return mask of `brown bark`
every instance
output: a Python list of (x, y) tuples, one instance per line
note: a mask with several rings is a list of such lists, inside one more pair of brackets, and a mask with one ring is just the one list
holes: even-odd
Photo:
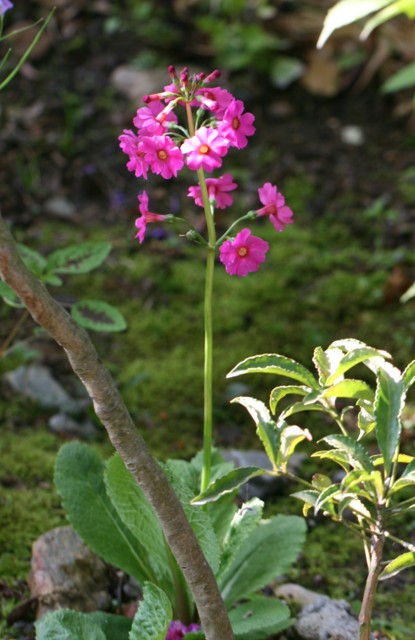
[(371, 623), (376, 591), (380, 574), (382, 570), (382, 561), (385, 538), (383, 534), (378, 532), (374, 532), (371, 537), (371, 542), (370, 559), (364, 593), (359, 616), (359, 640), (370, 640), (371, 636)]
[(42, 326), (65, 351), (74, 371), (83, 383), (93, 403), (96, 414), (105, 426), (112, 443), (122, 458), (127, 468), (139, 484), (158, 517), (168, 542), (185, 577), (193, 596), (207, 640), (232, 640), (233, 634), (229, 619), (214, 576), (202, 552), (177, 498), (160, 467), (152, 456), (145, 442), (137, 430), (127, 409), (109, 373), (102, 363), (88, 335), (50, 295), (45, 287), (23, 264), (18, 254), (14, 240), (0, 214), (0, 276), (15, 292), (28, 310), (35, 322)]

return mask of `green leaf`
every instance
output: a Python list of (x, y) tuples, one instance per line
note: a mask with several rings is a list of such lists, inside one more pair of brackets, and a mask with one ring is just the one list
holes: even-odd
[(316, 457), (322, 459), (328, 459), (335, 462), (341, 466), (346, 472), (348, 472), (350, 465), (349, 455), (345, 451), (341, 450), (330, 450), (328, 451), (318, 451), (311, 454), (311, 457)]
[(333, 484), (322, 491), (318, 497), (314, 506), (314, 510), (315, 516), (323, 508), (330, 513), (333, 513), (334, 510), (333, 505), (333, 500), (340, 495), (340, 489), (338, 484)]
[[(362, 363), (368, 366), (368, 364), (377, 364), (377, 360), (384, 361), (385, 352), (369, 347), (359, 347), (347, 353), (340, 362), (337, 368), (326, 380), (326, 386), (329, 386), (336, 382), (338, 378), (339, 378), (350, 369), (358, 364)], [(372, 361), (376, 358), (375, 362)]]
[(61, 610), (48, 613), (39, 620), (36, 624), (36, 640), (107, 640), (106, 635), (88, 614), (63, 609)]
[[(290, 611), (285, 603), (275, 598), (256, 596), (258, 597), (252, 598), (247, 602), (233, 609), (229, 612), (229, 617), (236, 640), (265, 640), (279, 633), (291, 625), (293, 621), (290, 617)], [(186, 640), (190, 636), (185, 636)]]
[(293, 385), (287, 386), (280, 386), (275, 388), (271, 391), (270, 398), (270, 406), (272, 413), (275, 413), (279, 401), (288, 395), (296, 395), (307, 396), (309, 393), (309, 388), (303, 386)]
[(311, 441), (312, 437), (310, 433), (307, 429), (302, 429), (296, 425), (289, 425), (281, 431), (281, 439), (280, 450), (278, 456), (278, 467), (283, 467), (284, 472), (285, 471), (291, 457), (299, 443), (306, 439)]
[(282, 412), (280, 416), (280, 420), (284, 420), (289, 417), (298, 413), (312, 411), (316, 411), (320, 412), (327, 413), (327, 409), (323, 406), (318, 404), (309, 404), (307, 401), (295, 403), (290, 406)]
[(369, 455), (364, 447), (360, 443), (355, 441), (352, 437), (339, 434), (333, 434), (320, 439), (335, 449), (345, 453), (349, 464), (353, 467), (358, 469), (371, 471), (373, 468)]
[(233, 560), (241, 545), (248, 536), (252, 534), (253, 530), (257, 527), (262, 517), (264, 503), (260, 499), (255, 497), (243, 504), (233, 517), (223, 542), (220, 569), (217, 575), (218, 581), (221, 575), (226, 572)]
[(256, 432), (264, 447), (266, 453), (274, 469), (277, 463), (277, 456), (279, 448), (279, 433), (275, 423), (272, 419), (270, 413), (265, 404), (258, 400), (248, 397), (237, 397), (232, 400), (232, 403), (238, 403), (245, 407), (250, 414), (256, 425)]
[(415, 552), (405, 552), (387, 564), (386, 566), (380, 575), (379, 580), (384, 580), (392, 577), (396, 575), (401, 571), (405, 569), (409, 568), (415, 565)]
[(40, 277), (43, 273), (46, 267), (47, 261), (40, 253), (33, 249), (23, 244), (17, 244), (18, 251), (21, 258), (26, 267), (37, 276)]
[(406, 392), (414, 383), (415, 381), (415, 360), (408, 364), (408, 365), (403, 372), (402, 377)]
[(261, 468), (251, 466), (249, 467), (242, 467), (233, 470), (211, 483), (204, 492), (192, 499), (192, 504), (197, 505), (202, 505), (217, 500), (223, 495), (233, 491), (251, 479), (260, 475), (269, 474), (268, 470)]
[(374, 391), (367, 383), (361, 380), (349, 379), (344, 379), (324, 390), (322, 397), (327, 398), (327, 397), (344, 398), (365, 399), (371, 401), (374, 399)]
[(100, 332), (115, 332), (124, 330), (127, 326), (124, 317), (117, 309), (105, 302), (92, 300), (82, 300), (71, 306), (71, 314), (75, 321), (84, 328)]
[(400, 297), (400, 301), (401, 303), (405, 303), (409, 301), (411, 299), (415, 297), (415, 283), (413, 283), (405, 293)]
[(312, 374), (303, 366), (290, 358), (276, 354), (264, 354), (247, 358), (234, 367), (227, 375), (228, 378), (249, 373), (267, 373), (285, 376), (296, 380), (313, 389), (319, 389), (318, 383)]
[(289, 56), (277, 55), (279, 56), (274, 57), (271, 63), (270, 70), (270, 79), (273, 86), (282, 89), (287, 87), (296, 80), (301, 77), (304, 71), (304, 63), (297, 58)]
[(320, 494), (320, 492), (316, 490), (310, 490), (305, 490), (293, 493), (291, 496), (303, 501), (305, 503), (303, 509), (303, 514), (305, 518), (309, 511), (315, 504)]
[(394, 482), (389, 493), (393, 494), (402, 489), (415, 484), (415, 460), (412, 460), (407, 466), (399, 479)]
[(170, 602), (167, 596), (160, 588), (153, 584), (145, 582), (143, 590), (144, 597), (140, 604), (133, 621), (132, 627), (129, 636), (129, 640), (165, 640), (169, 625), (172, 620), (172, 610)]
[[(382, 93), (390, 93), (400, 91), (407, 88), (415, 86), (415, 62), (411, 62), (394, 74), (382, 85), (381, 89)], [(402, 295), (400, 301), (405, 302), (415, 294), (415, 286), (410, 294), (409, 293), (412, 287)]]
[(287, 516), (279, 515), (261, 523), (244, 541), (226, 571), (221, 576), (218, 582), (225, 604), (229, 607), (240, 599), (248, 597), (266, 585), (278, 575), (285, 573), (297, 557), (304, 542), (306, 526), (304, 520), (296, 516)]
[(107, 257), (111, 250), (111, 244), (107, 242), (86, 242), (81, 244), (72, 246), (55, 251), (48, 257), (47, 264), (48, 270), (61, 274), (83, 274), (88, 273), (100, 266)]
[(120, 519), (136, 539), (135, 554), (139, 559), (139, 563), (141, 567), (140, 573), (143, 579), (151, 578), (174, 598), (174, 591), (169, 566), (169, 551), (159, 522), (154, 512), (136, 481), (128, 471), (119, 455), (115, 454), (107, 463), (104, 478), (107, 493)]
[(415, 13), (413, 0), (396, 0), (392, 2), (375, 16), (367, 22), (361, 34), (361, 39), (366, 39), (374, 29), (385, 22), (402, 13), (407, 13), (408, 17), (414, 17)]
[(318, 371), (320, 384), (325, 385), (327, 379), (337, 368), (344, 355), (343, 351), (339, 348), (331, 347), (324, 351), (321, 347), (317, 347), (314, 352), (313, 361)]
[(335, 30), (359, 20), (389, 4), (391, 0), (340, 0), (328, 11), (324, 21), (323, 28), (317, 43), (317, 48), (321, 48)]
[(3, 298), (4, 302), (10, 306), (17, 308), (23, 308), (24, 306), (20, 301), (18, 297), (10, 287), (4, 282), (0, 279), (0, 296)]
[(402, 426), (400, 416), (404, 405), (405, 393), (405, 388), (400, 371), (394, 367), (389, 363), (384, 363), (384, 366), (378, 370), (377, 377), (377, 387), (374, 407), (376, 420), (376, 434), (379, 447), (384, 459), (385, 473), (389, 475), (393, 458), (399, 442)]
[(142, 559), (138, 553), (139, 543), (137, 539), (119, 517), (106, 491), (104, 480), (104, 474), (105, 466), (96, 452), (90, 446), (77, 442), (73, 442), (64, 445), (59, 451), (55, 465), (55, 484), (70, 523), (86, 543), (107, 562), (115, 565), (141, 582), (148, 577), (142, 565)]

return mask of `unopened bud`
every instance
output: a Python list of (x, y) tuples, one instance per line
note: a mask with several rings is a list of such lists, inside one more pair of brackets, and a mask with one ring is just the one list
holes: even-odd
[(204, 83), (206, 84), (212, 82), (216, 80), (221, 76), (221, 72), (220, 71), (216, 69), (217, 70), (212, 71), (205, 79)]
[(169, 65), (168, 68), (168, 72), (172, 80), (175, 80), (177, 77), (176, 71), (174, 66), (173, 65)]

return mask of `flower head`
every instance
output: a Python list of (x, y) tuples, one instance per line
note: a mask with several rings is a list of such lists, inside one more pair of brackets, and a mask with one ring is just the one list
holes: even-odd
[(181, 147), (182, 152), (187, 154), (186, 162), (190, 169), (195, 170), (201, 168), (209, 172), (216, 168), (220, 167), (222, 163), (222, 157), (227, 153), (229, 145), (228, 141), (215, 129), (202, 126), (196, 132), (194, 136), (184, 141)]
[(165, 105), (159, 100), (148, 103), (148, 107), (143, 107), (137, 110), (137, 113), (133, 121), (134, 126), (141, 131), (142, 135), (153, 135), (151, 134), (164, 135), (166, 128), (164, 122), (169, 121), (177, 122), (177, 118), (174, 113), (168, 113), (165, 118), (161, 118), (162, 122), (157, 116), (165, 109)]
[(147, 223), (156, 222), (161, 222), (166, 220), (167, 216), (155, 213), (150, 212), (148, 209), (148, 196), (145, 190), (143, 193), (138, 195), (139, 204), (139, 208), (141, 215), (140, 217), (136, 219), (135, 224), (138, 229), (138, 232), (135, 237), (139, 239), (140, 244), (142, 244), (144, 240), (146, 232)]
[(147, 172), (149, 168), (149, 164), (146, 158), (145, 153), (142, 147), (142, 140), (130, 130), (124, 130), (123, 134), (119, 135), (120, 149), (129, 156), (129, 160), (127, 164), (128, 171), (134, 171), (136, 177), (144, 176), (142, 177), (147, 180)]
[(0, 15), (4, 15), (5, 12), (10, 9), (14, 7), (13, 3), (9, 0), (0, 0)]
[(255, 127), (252, 125), (255, 119), (252, 113), (243, 113), (244, 105), (241, 100), (232, 100), (223, 115), (223, 119), (218, 125), (218, 129), (222, 136), (226, 138), (232, 146), (236, 147), (239, 149), (244, 148), (247, 144), (247, 136), (253, 135), (255, 132)]
[(227, 239), (220, 247), (220, 260), (224, 265), (228, 274), (243, 277), (250, 273), (258, 270), (260, 264), (264, 262), (266, 253), (269, 248), (269, 244), (260, 238), (251, 235), (251, 231), (244, 227), (233, 240)]
[(282, 194), (278, 192), (277, 187), (269, 183), (265, 183), (262, 187), (258, 189), (259, 199), (264, 206), (256, 211), (258, 216), (269, 216), (270, 220), (277, 231), (281, 231), (284, 230), (285, 226), (293, 223), (293, 212), (285, 203), (285, 199)]
[[(210, 201), (214, 201), (216, 208), (223, 209), (233, 204), (233, 197), (228, 192), (237, 188), (237, 184), (233, 182), (233, 176), (230, 174), (223, 174), (219, 179), (209, 178), (206, 179), (206, 184)], [(201, 207), (204, 207), (200, 186), (189, 186), (188, 196), (194, 198), (196, 204)]]
[(196, 624), (191, 624), (186, 626), (178, 620), (175, 620), (170, 623), (168, 631), (166, 636), (166, 640), (182, 640), (188, 632), (189, 633), (196, 631), (198, 631), (202, 628)]
[(159, 174), (166, 179), (177, 176), (177, 172), (184, 166), (182, 152), (174, 143), (171, 138), (165, 135), (155, 135), (151, 136), (145, 136), (141, 138), (141, 149), (145, 154), (145, 158), (154, 174)]
[(229, 105), (234, 99), (231, 93), (224, 89), (217, 87), (207, 88), (209, 87), (204, 87), (196, 91), (197, 98), (200, 102), (201, 106), (205, 109), (212, 111), (217, 119), (221, 118)]

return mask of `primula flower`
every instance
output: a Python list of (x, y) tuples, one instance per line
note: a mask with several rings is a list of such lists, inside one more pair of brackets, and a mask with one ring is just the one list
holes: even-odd
[(229, 105), (223, 115), (223, 120), (218, 125), (218, 129), (222, 136), (226, 138), (232, 146), (234, 146), (239, 149), (244, 148), (247, 144), (247, 136), (253, 135), (255, 132), (255, 128), (252, 123), (254, 122), (255, 118), (253, 114), (249, 113), (243, 114), (244, 106), (243, 102), (240, 100), (233, 100)]
[(135, 176), (138, 177), (143, 176), (144, 179), (147, 179), (147, 172), (149, 168), (149, 164), (146, 158), (145, 153), (142, 147), (142, 140), (130, 130), (124, 130), (123, 134), (119, 135), (120, 147), (123, 152), (127, 154), (130, 158), (127, 167), (129, 171), (135, 172)]
[(203, 108), (214, 112), (217, 119), (221, 118), (225, 112), (227, 108), (234, 98), (231, 93), (226, 90), (219, 87), (207, 88), (209, 87), (204, 87), (196, 91), (196, 94), (200, 103)]
[(265, 183), (262, 187), (258, 189), (259, 199), (264, 206), (256, 211), (257, 216), (269, 216), (270, 220), (277, 231), (281, 231), (284, 230), (285, 226), (293, 223), (293, 212), (285, 203), (285, 199), (282, 194), (278, 192), (277, 187), (269, 183)]
[(181, 147), (182, 152), (187, 154), (186, 162), (190, 169), (195, 170), (202, 168), (209, 172), (216, 168), (220, 167), (222, 163), (222, 157), (227, 153), (229, 144), (227, 140), (220, 135), (216, 129), (205, 127), (200, 127), (196, 132), (194, 136), (184, 141)]
[(186, 626), (178, 620), (175, 620), (170, 623), (168, 631), (166, 636), (166, 640), (182, 640), (187, 633), (198, 631), (202, 628), (196, 624), (191, 624)]
[(150, 135), (154, 134), (159, 135), (164, 135), (166, 128), (163, 122), (170, 121), (177, 122), (177, 118), (174, 113), (169, 113), (161, 121), (156, 117), (165, 109), (165, 105), (160, 101), (149, 102), (148, 107), (143, 107), (137, 110), (137, 113), (133, 120), (134, 126), (141, 131), (142, 135)]
[[(209, 198), (209, 200), (214, 201), (216, 208), (223, 209), (233, 204), (233, 197), (228, 192), (237, 188), (237, 184), (233, 182), (233, 176), (230, 174), (225, 174), (217, 179), (207, 177), (206, 182)], [(204, 207), (200, 186), (189, 186), (188, 196), (193, 198), (197, 206)]]
[(141, 216), (135, 220), (135, 225), (138, 229), (138, 232), (135, 237), (139, 239), (140, 244), (142, 244), (144, 240), (146, 232), (147, 223), (156, 222), (162, 222), (166, 220), (167, 216), (155, 213), (150, 212), (148, 209), (148, 196), (145, 190), (143, 193), (138, 196), (139, 204), (139, 208)]
[(4, 15), (5, 12), (10, 9), (14, 7), (13, 3), (9, 0), (0, 0), (0, 15)]
[(141, 149), (144, 151), (146, 160), (148, 162), (153, 173), (159, 174), (166, 179), (177, 176), (177, 173), (184, 165), (182, 152), (168, 136), (154, 135), (153, 137), (145, 136), (141, 138)]
[(261, 263), (264, 262), (266, 253), (269, 248), (269, 244), (260, 238), (251, 235), (251, 231), (244, 227), (236, 236), (233, 240), (227, 239), (220, 247), (220, 260), (224, 265), (228, 274), (243, 277), (249, 273), (257, 271)]

